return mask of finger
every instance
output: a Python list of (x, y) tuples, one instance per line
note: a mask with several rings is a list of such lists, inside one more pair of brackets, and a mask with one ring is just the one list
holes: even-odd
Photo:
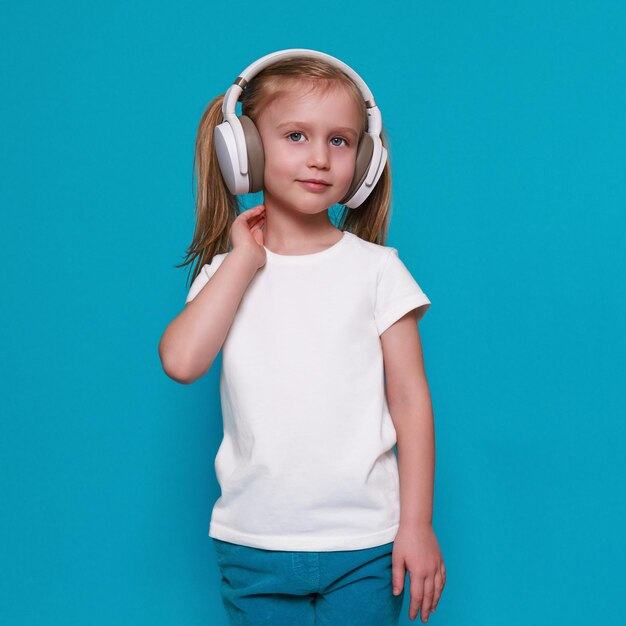
[(247, 224), (248, 227), (251, 232), (256, 228), (259, 227), (265, 223), (265, 215), (260, 215), (262, 216), (258, 216), (253, 219), (248, 221)]
[(260, 218), (251, 228), (250, 231), (253, 232), (256, 230), (260, 229), (263, 226), (265, 222), (264, 218)]
[(393, 594), (397, 596), (401, 594), (403, 590), (405, 577), (405, 569), (403, 560), (400, 558), (392, 558), (392, 580)]
[(422, 621), (427, 621), (430, 614), (434, 596), (434, 576), (427, 576), (424, 581), (424, 590), (423, 599), (421, 605), (421, 609)]
[(423, 578), (409, 572), (411, 581), (410, 584), (410, 596), (411, 596), (409, 608), (409, 618), (412, 620), (416, 618), (423, 599), (423, 594), (424, 580)]
[(434, 583), (435, 587), (435, 591), (433, 600), (433, 604), (430, 611), (434, 612), (436, 609), (444, 586), (443, 579), (440, 568), (435, 575)]
[(248, 218), (248, 225), (253, 224), (259, 221), (260, 220), (265, 219), (265, 213), (259, 213), (261, 214), (256, 214), (251, 217)]
[(255, 207), (253, 207), (240, 213), (237, 217), (237, 219), (242, 219), (249, 220), (259, 215), (264, 213), (265, 209), (265, 205), (262, 204)]

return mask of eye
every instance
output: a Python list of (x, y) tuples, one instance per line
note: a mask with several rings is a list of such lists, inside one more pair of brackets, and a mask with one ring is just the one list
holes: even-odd
[[(289, 134), (288, 137), (290, 138), (294, 135), (302, 135), (302, 133), (297, 131)], [(299, 141), (295, 141), (294, 143), (299, 143)]]
[[(341, 137), (334, 137), (333, 140), (336, 139), (338, 139), (345, 142), (345, 145), (348, 146), (349, 144), (349, 142), (345, 139)], [(340, 143), (338, 147), (341, 145)], [(338, 144), (333, 144), (336, 145)]]

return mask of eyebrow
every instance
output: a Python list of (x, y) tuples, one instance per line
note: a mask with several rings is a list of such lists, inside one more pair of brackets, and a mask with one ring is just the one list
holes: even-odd
[[(304, 122), (292, 121), (287, 121), (289, 122), (284, 122), (278, 125), (277, 128), (282, 128), (288, 126), (292, 126), (310, 129), (310, 126)], [(336, 127), (330, 132), (341, 132), (346, 134), (350, 134), (354, 137), (356, 137), (358, 133), (355, 129), (348, 127)]]

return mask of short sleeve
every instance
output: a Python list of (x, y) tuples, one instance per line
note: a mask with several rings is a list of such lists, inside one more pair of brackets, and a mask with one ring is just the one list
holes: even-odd
[(186, 298), (185, 303), (186, 304), (193, 300), (214, 274), (223, 261), (227, 254), (228, 253), (222, 253), (213, 256), (211, 263), (203, 265), (200, 271), (192, 283)]
[(430, 301), (399, 257), (398, 252), (395, 248), (391, 248), (385, 260), (378, 280), (377, 287), (375, 311), (375, 321), (379, 336), (395, 322), (411, 310), (417, 309), (416, 316), (418, 323), (430, 305)]

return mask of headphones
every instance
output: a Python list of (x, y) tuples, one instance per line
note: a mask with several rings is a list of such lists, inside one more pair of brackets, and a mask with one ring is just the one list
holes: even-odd
[(382, 124), (381, 114), (367, 85), (355, 71), (337, 58), (315, 50), (298, 48), (277, 51), (261, 57), (246, 68), (236, 79), (225, 94), (222, 107), (222, 122), (214, 128), (214, 143), (220, 170), (230, 192), (235, 195), (261, 191), (263, 187), (264, 151), (260, 135), (252, 120), (248, 116), (236, 114), (236, 104), (244, 88), (252, 78), (268, 65), (285, 58), (308, 57), (321, 59), (340, 69), (352, 79), (360, 90), (367, 108), (368, 128), (359, 138), (354, 175), (348, 190), (339, 203), (354, 209), (361, 205), (373, 190), (381, 175), (387, 160), (387, 152), (380, 139)]

